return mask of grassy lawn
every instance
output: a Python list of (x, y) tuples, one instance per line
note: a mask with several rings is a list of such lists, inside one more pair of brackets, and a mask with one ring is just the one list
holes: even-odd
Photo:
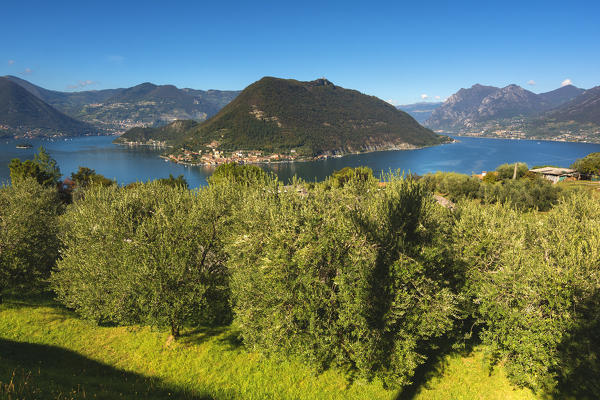
[(451, 355), (426, 374), (422, 382), (406, 389), (403, 393), (384, 389), (380, 382), (355, 381), (351, 384), (340, 371), (330, 370), (320, 374), (298, 361), (276, 361), (248, 351), (238, 342), (236, 334), (229, 328), (188, 330), (177, 343), (165, 344), (169, 333), (144, 327), (101, 327), (83, 320), (49, 300), (25, 300), (7, 299), (0, 307), (0, 399), (89, 399), (138, 398), (161, 399), (165, 398), (190, 399), (465, 399), (535, 399), (530, 391), (511, 387), (501, 366), (490, 372), (480, 347), (467, 356)]

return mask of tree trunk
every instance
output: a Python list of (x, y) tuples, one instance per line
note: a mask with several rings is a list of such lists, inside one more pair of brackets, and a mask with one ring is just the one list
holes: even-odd
[(176, 339), (180, 336), (180, 329), (178, 325), (174, 323), (172, 323), (171, 326), (171, 334), (175, 340)]

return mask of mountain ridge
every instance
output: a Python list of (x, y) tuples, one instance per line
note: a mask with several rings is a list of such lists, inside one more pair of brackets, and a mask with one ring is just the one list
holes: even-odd
[(158, 85), (147, 82), (127, 88), (66, 92), (55, 91), (46, 89), (14, 76), (6, 76), (6, 78), (21, 86), (34, 95), (58, 110), (74, 118), (91, 124), (106, 133), (123, 132), (128, 129), (137, 126), (160, 126), (179, 119), (192, 119), (198, 121), (202, 121), (213, 115), (239, 94), (239, 91), (224, 91), (211, 89), (206, 91), (188, 88), (180, 89), (173, 85)]
[(59, 136), (79, 136), (89, 134), (97, 134), (98, 130), (90, 125), (75, 119), (61, 112), (34, 95), (20, 85), (7, 78), (0, 77), (0, 136), (10, 137)]
[(517, 85), (511, 84), (501, 88), (476, 84), (467, 89), (462, 88), (446, 100), (440, 107), (433, 111), (431, 116), (424, 124), (433, 129), (454, 131), (459, 132), (473, 130), (486, 121), (535, 116), (561, 106), (583, 92), (583, 90), (570, 85), (548, 92), (536, 94)]

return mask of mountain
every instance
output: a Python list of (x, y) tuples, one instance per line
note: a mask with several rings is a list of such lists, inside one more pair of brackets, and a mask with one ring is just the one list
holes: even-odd
[(600, 126), (600, 86), (595, 87), (585, 91), (566, 104), (547, 114), (545, 118), (559, 121), (574, 121), (580, 123), (592, 123)]
[(584, 90), (569, 85), (550, 92), (539, 94), (534, 93), (514, 84), (501, 88), (476, 84), (469, 89), (461, 89), (438, 108), (432, 112), (431, 116), (424, 124), (429, 127), (438, 130), (445, 130), (462, 133), (484, 131), (489, 128), (500, 129), (509, 125), (514, 122), (509, 120), (514, 119), (533, 118), (571, 100)]
[(101, 103), (114, 96), (124, 89), (116, 89), (96, 90), (73, 92), (64, 92), (49, 90), (33, 84), (27, 81), (14, 76), (7, 76), (3, 77), (21, 86), (34, 95), (45, 102), (64, 113), (71, 116), (76, 117), (84, 106), (88, 104)]
[(0, 76), (0, 136), (10, 137), (15, 136), (78, 136), (88, 134), (97, 134), (98, 130), (90, 125), (74, 119), (60, 112), (11, 80)]
[[(168, 141), (196, 151), (211, 149), (222, 151), (263, 151), (268, 153), (287, 152), (308, 156), (423, 146), (441, 143), (448, 140), (419, 125), (412, 117), (380, 99), (337, 86), (324, 78), (309, 82), (266, 77), (249, 86), (217, 114), (203, 123), (194, 125), (183, 135), (175, 133)], [(167, 131), (155, 129), (153, 134), (144, 133), (144, 137), (154, 141)], [(123, 142), (130, 141), (140, 131), (128, 131), (118, 141)]]
[(444, 130), (456, 130), (457, 127), (463, 127), (471, 119), (473, 114), (478, 108), (484, 99), (489, 95), (498, 91), (500, 88), (477, 84), (468, 89), (462, 88), (456, 93), (451, 96), (438, 108), (433, 111), (431, 117), (426, 121), (425, 125), (433, 129)]
[(578, 88), (572, 85), (566, 85), (552, 91), (544, 93), (540, 93), (539, 95), (542, 99), (549, 107), (554, 108), (558, 107), (572, 100), (584, 92), (585, 92), (585, 89)]
[(407, 113), (413, 117), (418, 122), (422, 124), (431, 116), (432, 112), (443, 104), (442, 102), (421, 102), (417, 103), (397, 106), (398, 109)]
[(122, 132), (127, 129), (138, 126), (160, 126), (179, 119), (192, 119), (198, 121), (202, 121), (215, 114), (225, 105), (236, 97), (239, 91), (227, 91), (211, 90), (205, 91), (186, 88), (179, 89), (172, 85), (157, 85), (150, 83), (145, 83), (129, 88), (110, 89), (93, 91), (67, 92), (54, 91), (45, 89), (13, 76), (5, 77), (18, 84), (37, 97), (66, 114), (90, 123), (107, 132)]

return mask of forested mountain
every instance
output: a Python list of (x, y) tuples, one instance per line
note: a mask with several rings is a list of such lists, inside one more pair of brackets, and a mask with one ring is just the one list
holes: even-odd
[(239, 91), (199, 90), (186, 88), (179, 89), (172, 85), (155, 85), (151, 83), (143, 83), (134, 87), (93, 91), (67, 92), (54, 91), (45, 89), (13, 76), (5, 77), (18, 84), (34, 95), (57, 109), (70, 116), (90, 123), (107, 132), (123, 131), (129, 128), (137, 126), (161, 126), (178, 119), (192, 119), (198, 121), (202, 121), (215, 114), (225, 105), (238, 95)]
[(0, 137), (24, 136), (28, 137), (41, 136), (75, 136), (98, 133), (98, 129), (86, 123), (74, 119), (57, 110), (11, 80), (0, 76)]
[(397, 106), (398, 109), (407, 113), (413, 117), (416, 121), (422, 124), (431, 117), (432, 112), (443, 104), (442, 102), (420, 102), (418, 103), (402, 105)]
[[(201, 149), (212, 143), (212, 147), (225, 151), (242, 150), (259, 150), (269, 152), (285, 152), (294, 149), (298, 154), (311, 155), (341, 153), (431, 145), (443, 142), (448, 138), (439, 136), (418, 124), (412, 117), (380, 99), (336, 86), (324, 78), (309, 82), (266, 77), (249, 86), (234, 100), (208, 121), (194, 126), (186, 133), (183, 143), (187, 148)], [(140, 132), (128, 131), (120, 140), (127, 140)], [(160, 137), (166, 130), (155, 130), (156, 134), (147, 137)], [(181, 141), (181, 135), (176, 135), (172, 141)]]

